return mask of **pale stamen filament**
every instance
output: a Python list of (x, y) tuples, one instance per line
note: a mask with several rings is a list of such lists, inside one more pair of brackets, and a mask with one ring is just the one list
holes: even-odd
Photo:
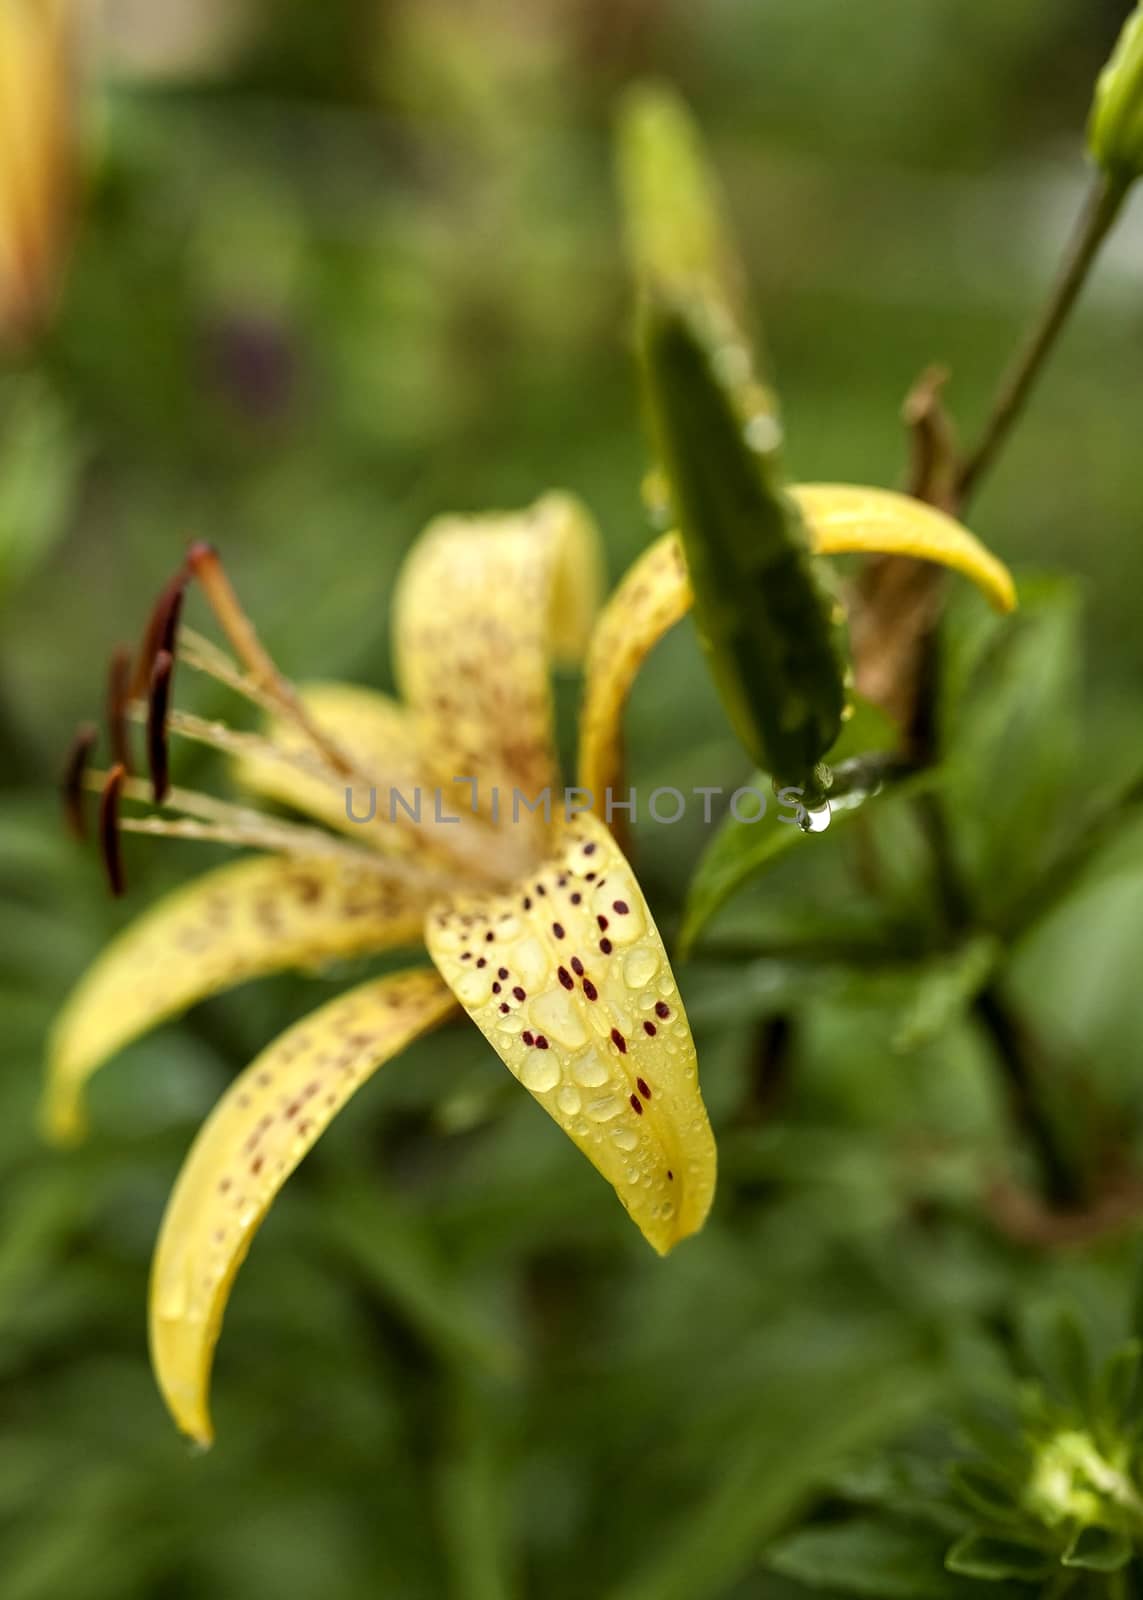
[[(383, 861), (373, 852), (360, 849), (321, 830), (271, 817), (251, 808), (234, 805), (198, 791), (172, 787), (164, 803), (164, 808), (184, 814), (175, 819), (154, 814), (141, 817), (119, 817), (119, 831), (220, 843), (299, 857), (324, 857), (344, 860), (358, 870), (400, 881), (429, 893), (444, 891), (453, 886), (447, 877), (428, 873), (415, 863)], [(142, 779), (123, 779), (120, 792), (123, 798), (143, 802), (152, 801), (150, 784)], [(93, 769), (84, 775), (84, 787), (101, 793), (109, 775)]]
[(354, 776), (354, 765), (336, 742), (312, 718), (293, 685), (281, 672), (261, 642), (252, 622), (243, 609), (216, 552), (207, 544), (196, 544), (187, 555), (188, 566), (198, 581), (221, 627), (239, 660), (246, 668), (256, 685), (271, 697), (277, 709), (295, 723), (335, 771), (345, 776)]
[[(230, 728), (227, 724), (178, 710), (171, 710), (167, 719), (167, 727), (170, 732), (224, 754), (251, 759), (270, 761), (322, 782), (339, 791), (344, 787), (344, 782), (335, 782), (325, 765), (311, 752), (290, 750), (259, 734)], [(132, 721), (145, 724), (147, 717), (147, 707), (142, 701), (132, 701), (128, 707), (128, 714)]]
[[(479, 880), (511, 881), (532, 863), (510, 848), (506, 836), (462, 818), (439, 828), (398, 808), (383, 827), (381, 816), (360, 824), (375, 838), (385, 837), (391, 844), (393, 828), (431, 840), (434, 846)], [(354, 762), (348, 784), (345, 776), (331, 774), (327, 766), (308, 752), (285, 747), (264, 736), (232, 729), (226, 724), (174, 710), (167, 721), (170, 731), (225, 753), (273, 761), (325, 783), (340, 796), (348, 786), (353, 790), (356, 809), (363, 803), (364, 796), (379, 787), (375, 778)], [(272, 716), (281, 716), (281, 706), (212, 641), (183, 625), (178, 634), (179, 661), (219, 682)], [(141, 721), (138, 704), (131, 706), (131, 716)]]
[(178, 660), (192, 669), (219, 682), (271, 716), (281, 717), (281, 705), (250, 677), (222, 650), (208, 638), (184, 624), (178, 630)]

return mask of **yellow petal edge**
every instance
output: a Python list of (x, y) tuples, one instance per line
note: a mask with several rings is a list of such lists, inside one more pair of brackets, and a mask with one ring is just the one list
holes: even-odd
[(913, 498), (890, 490), (846, 485), (798, 485), (791, 492), (805, 520), (813, 548), (822, 555), (857, 553), (911, 556), (953, 569), (975, 583), (999, 612), (1012, 611), (1017, 603), (1015, 584), (1008, 568), (952, 516)]
[(49, 1047), (42, 1119), (46, 1135), (58, 1143), (74, 1143), (87, 1131), (83, 1099), (88, 1080), (111, 1055), (138, 1036), (208, 996), (273, 971), (317, 967), (329, 961), (419, 942), (424, 903), (403, 883), (380, 876), (383, 869), (364, 873), (337, 860), (255, 857), (211, 871), (162, 900), (122, 930), (88, 970), (61, 1011)]

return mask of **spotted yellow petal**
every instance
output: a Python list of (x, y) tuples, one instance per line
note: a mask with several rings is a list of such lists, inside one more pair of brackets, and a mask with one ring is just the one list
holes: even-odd
[[(498, 789), (501, 817), (511, 808), (514, 787), (532, 804), (557, 780), (549, 673), (550, 660), (574, 662), (585, 648), (597, 602), (600, 565), (597, 534), (587, 511), (570, 496), (552, 493), (522, 513), (440, 518), (428, 527), (404, 566), (394, 604), (397, 673), (404, 695), (415, 714), (422, 753), (433, 782), (444, 786), (457, 806), (473, 808), (471, 787), (453, 785), (455, 778), (475, 782), (478, 814), (494, 816), (493, 788)], [(519, 820), (526, 825), (531, 813), (521, 811)]]
[(208, 1402), (212, 1359), (232, 1283), (260, 1223), (284, 1183), (341, 1108), (374, 1071), (455, 1009), (455, 999), (434, 971), (427, 969), (393, 975), (356, 987), (296, 1024), (266, 1049), (231, 1085), (197, 1136), (166, 1208), (153, 1265), (150, 1300), (150, 1337), (153, 1366), (164, 1398), (180, 1428), (203, 1445), (213, 1438)]
[(843, 485), (801, 485), (792, 491), (805, 519), (815, 549), (823, 554), (863, 553), (911, 556), (953, 569), (974, 582), (999, 611), (1011, 611), (1017, 603), (1015, 587), (1010, 571), (974, 535), (945, 513), (906, 495), (881, 489)]
[(443, 977), (511, 1071), (610, 1183), (646, 1238), (660, 1254), (701, 1227), (712, 1203), (716, 1172), (715, 1146), (698, 1085), (694, 1043), (664, 947), (633, 873), (607, 829), (594, 816), (580, 815), (560, 829), (552, 858), (507, 895), (458, 898), (433, 910), (426, 925), (426, 944)]
[[(636, 560), (603, 608), (589, 647), (580, 730), (579, 772), (581, 785), (592, 794), (597, 812), (604, 813), (606, 790), (620, 785), (622, 768), (621, 716), (632, 684), (644, 660), (665, 633), (689, 611), (693, 597), (682, 548), (676, 533), (662, 535)], [(942, 512), (901, 494), (872, 488), (815, 485), (795, 487), (791, 492), (803, 515), (812, 546), (818, 554), (887, 553), (912, 556), (957, 570), (977, 584), (998, 609), (1008, 611), (1016, 605), (1015, 587), (1009, 570), (963, 527)]]
[(77, 986), (59, 1017), (50, 1043), (44, 1111), (46, 1132), (62, 1142), (81, 1137), (84, 1131), (83, 1091), (88, 1080), (104, 1061), (132, 1039), (202, 999), (256, 976), (284, 969), (316, 967), (329, 960), (419, 942), (424, 893), (386, 874), (381, 862), (373, 872), (337, 860), (255, 857), (211, 872), (163, 900), (131, 924), (104, 951)]

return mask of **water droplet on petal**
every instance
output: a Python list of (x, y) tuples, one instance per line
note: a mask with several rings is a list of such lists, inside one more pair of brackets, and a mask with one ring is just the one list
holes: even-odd
[(606, 1084), (609, 1078), (608, 1070), (597, 1053), (592, 1050), (572, 1064), (572, 1075), (580, 1085), (586, 1088), (598, 1088)]
[(642, 989), (658, 971), (660, 963), (659, 956), (653, 948), (646, 946), (641, 946), (630, 951), (625, 958), (623, 966), (623, 977), (626, 984), (633, 989)]
[(560, 1069), (558, 1060), (551, 1051), (545, 1051), (530, 1049), (521, 1067), (520, 1080), (528, 1089), (536, 1093), (545, 1093), (556, 1087), (560, 1080)]
[(573, 1006), (569, 997), (561, 989), (549, 991), (538, 996), (531, 1005), (531, 1017), (535, 1026), (569, 1049), (578, 1048), (587, 1042), (588, 1034), (581, 1017)]

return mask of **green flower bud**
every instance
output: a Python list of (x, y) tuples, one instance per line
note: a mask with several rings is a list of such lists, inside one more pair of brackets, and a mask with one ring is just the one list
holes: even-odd
[(1125, 24), (1113, 54), (1098, 79), (1089, 130), (1089, 147), (1096, 161), (1113, 180), (1126, 186), (1143, 172), (1143, 6), (1138, 6)]

